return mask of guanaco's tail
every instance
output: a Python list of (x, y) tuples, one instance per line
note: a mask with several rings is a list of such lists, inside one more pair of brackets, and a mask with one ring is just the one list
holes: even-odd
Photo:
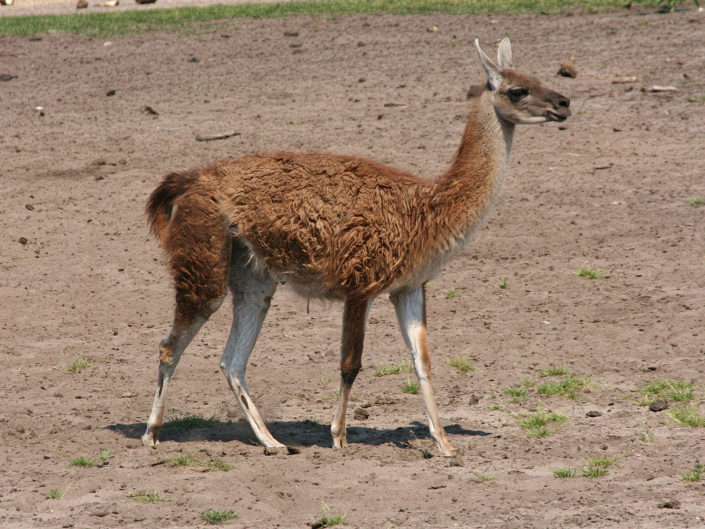
[(176, 172), (168, 174), (151, 194), (146, 205), (146, 211), (151, 230), (158, 239), (162, 242), (166, 239), (168, 224), (172, 217), (174, 206), (176, 199), (188, 191), (197, 179), (197, 174), (194, 170), (187, 172)]

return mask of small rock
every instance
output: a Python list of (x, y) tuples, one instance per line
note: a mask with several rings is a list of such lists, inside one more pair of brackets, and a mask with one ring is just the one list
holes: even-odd
[(19, 243), (23, 245), (26, 245), (28, 243), (28, 239), (25, 237), (20, 237), (18, 240)]
[(149, 4), (154, 3), (157, 1), (155, 0), (135, 0), (137, 4)]
[(84, 9), (88, 7), (89, 5), (88, 1), (86, 0), (78, 0), (78, 1), (76, 5), (76, 9)]
[(625, 84), (638, 82), (640, 80), (638, 77), (634, 76), (622, 76), (624, 77), (619, 77), (614, 79), (611, 84)]
[(587, 412), (586, 411), (586, 416), (589, 417), (598, 417), (602, 415), (602, 413), (596, 410), (591, 410)]
[(104, 4), (105, 7), (114, 7), (118, 5), (119, 5), (119, 0), (107, 0)]
[(648, 91), (652, 93), (674, 92), (678, 91), (677, 87), (671, 86), (665, 86), (653, 85)]
[(354, 410), (354, 419), (359, 420), (365, 420), (369, 418), (369, 412), (365, 409), (358, 407)]
[(669, 408), (668, 403), (664, 400), (660, 399), (655, 401), (649, 406), (649, 410), (653, 412), (657, 412), (662, 411)]
[(285, 37), (297, 37), (299, 36), (299, 32), (297, 31), (285, 31), (284, 34)]
[(0, 74), (0, 81), (2, 81), (7, 82), (17, 77), (9, 74), (2, 73), (4, 74)]
[(437, 32), (439, 28), (435, 25), (428, 28), (427, 27), (427, 32)]
[(657, 506), (658, 508), (671, 509), (680, 509), (681, 504), (679, 500), (668, 500), (670, 501), (663, 502), (658, 504)]
[(557, 74), (565, 77), (576, 78), (578, 73), (578, 71), (574, 61), (576, 60), (572, 57), (561, 64)]
[(25, 205), (25, 208), (30, 211), (33, 211), (35, 209), (33, 205), (28, 203), (28, 204)]
[(106, 91), (106, 96), (111, 97), (109, 96), (114, 96), (116, 92), (114, 89), (113, 89)]

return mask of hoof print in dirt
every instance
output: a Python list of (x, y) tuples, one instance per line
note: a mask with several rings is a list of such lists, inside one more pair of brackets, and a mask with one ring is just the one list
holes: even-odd
[(590, 418), (598, 417), (602, 415), (602, 413), (596, 410), (591, 410), (587, 412), (586, 413), (586, 417), (592, 417)]

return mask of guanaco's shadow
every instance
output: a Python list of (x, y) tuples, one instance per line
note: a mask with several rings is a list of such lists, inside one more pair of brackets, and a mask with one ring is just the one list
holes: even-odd
[[(188, 429), (172, 429), (167, 426), (160, 433), (160, 440), (181, 443), (199, 441), (228, 442), (234, 441), (253, 446), (260, 446), (247, 421), (227, 421), (211, 420), (208, 426)], [(347, 430), (349, 444), (354, 445), (358, 444), (375, 446), (391, 443), (402, 448), (408, 448), (410, 441), (431, 439), (429, 428), (421, 422), (413, 421), (408, 425), (390, 429), (361, 426), (349, 426)], [(299, 421), (275, 421), (267, 423), (270, 430), (286, 445), (292, 447), (302, 447), (315, 446), (329, 448), (331, 444), (330, 425), (306, 419)], [(107, 429), (117, 432), (130, 439), (139, 439), (144, 431), (146, 424), (145, 422), (126, 424), (120, 423), (108, 425)], [(446, 434), (460, 436), (481, 437), (490, 435), (490, 432), (467, 429), (458, 424), (451, 424), (445, 427)]]

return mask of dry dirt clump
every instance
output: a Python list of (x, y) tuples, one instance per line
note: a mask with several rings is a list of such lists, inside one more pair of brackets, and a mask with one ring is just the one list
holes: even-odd
[[(0, 527), (189, 527), (219, 520), (229, 527), (306, 527), (323, 519), (345, 521), (348, 527), (641, 527), (701, 527), (705, 522), (702, 471), (705, 430), (695, 419), (704, 415), (705, 184), (700, 149), (705, 133), (705, 19), (699, 13), (637, 14), (626, 12), (568, 16), (424, 17), (366, 16), (330, 19), (237, 20), (202, 26), (188, 34), (154, 34), (102, 39), (53, 34), (36, 39), (1, 37), (0, 147), (2, 151), (0, 278), (1, 436)], [(278, 292), (248, 370), (250, 388), (275, 437), (295, 448), (292, 454), (265, 455), (254, 439), (217, 365), (230, 327), (227, 306), (209, 320), (181, 361), (169, 392), (167, 418), (174, 420), (156, 451), (140, 445), (156, 378), (157, 346), (170, 327), (173, 296), (163, 256), (147, 230), (142, 208), (149, 193), (165, 173), (257, 151), (294, 150), (340, 152), (370, 157), (428, 177), (443, 172), (461, 138), (470, 87), (483, 81), (471, 42), (477, 37), (489, 48), (510, 34), (517, 66), (570, 97), (574, 116), (567, 122), (517, 130), (508, 182), (481, 237), (429, 285), (429, 336), (436, 392), (443, 424), (462, 455), (451, 460), (435, 456), (419, 396), (402, 390), (412, 375), (390, 303), (381, 298), (372, 306), (362, 370), (353, 390), (348, 433), (349, 448), (332, 451), (329, 428), (336, 400), (340, 307)], [(669, 380), (692, 389), (655, 413), (643, 401), (646, 386)], [(581, 72), (576, 78), (556, 76), (560, 63), (573, 56)], [(524, 427), (544, 420), (546, 433)]]

